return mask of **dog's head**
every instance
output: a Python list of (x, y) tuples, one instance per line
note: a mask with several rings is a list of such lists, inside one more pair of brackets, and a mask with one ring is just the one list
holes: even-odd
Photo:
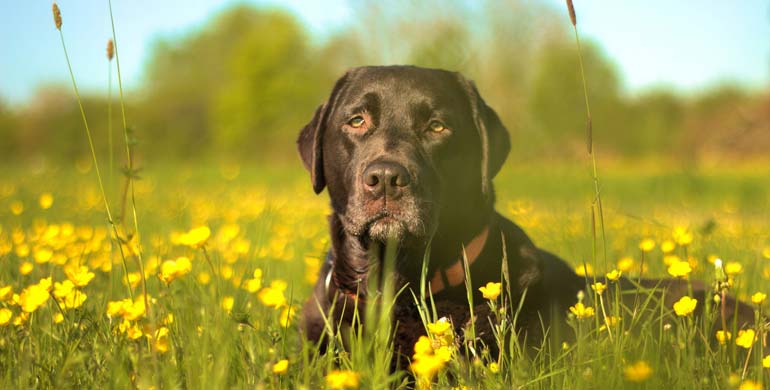
[(508, 134), (495, 112), (485, 104), (474, 85), (458, 73), (407, 66), (354, 68), (337, 81), (328, 100), (317, 109), (311, 121), (302, 129), (298, 141), (298, 148), (305, 167), (310, 171), (314, 190), (318, 194), (327, 186), (333, 209), (349, 234), (381, 242), (392, 239), (405, 243), (415, 240), (424, 240), (435, 232), (439, 223), (462, 223), (462, 221), (445, 221), (445, 215), (462, 215), (460, 209), (488, 210), (493, 200), (491, 180), (500, 169), (510, 149)]

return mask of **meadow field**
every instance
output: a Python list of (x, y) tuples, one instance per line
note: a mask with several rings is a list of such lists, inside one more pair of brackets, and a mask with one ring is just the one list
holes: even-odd
[[(232, 5), (198, 29), (156, 41), (146, 65), (144, 85), (125, 98), (111, 1), (107, 3), (111, 30), (105, 52), (106, 92), (81, 93), (67, 46), (80, 38), (65, 39), (61, 11), (54, 2), (50, 35), (55, 29), (72, 90), (46, 85), (29, 102), (8, 108), (0, 101), (0, 388), (221, 389), (653, 389), (760, 389), (770, 382), (770, 350), (767, 346), (766, 295), (770, 288), (770, 164), (766, 158), (770, 102), (765, 90), (743, 90), (734, 84), (681, 96), (666, 88), (628, 95), (611, 61), (588, 40), (581, 49), (573, 3), (559, 15), (551, 7), (490, 1), (475, 10), (470, 1), (443, 16), (405, 1), (393, 16), (365, 2), (357, 9), (361, 14), (339, 33), (317, 41), (292, 13), (249, 5)], [(329, 345), (325, 353), (300, 335), (301, 307), (309, 296), (329, 247), (327, 196), (313, 194), (310, 179), (293, 153), (295, 135), (344, 69), (360, 64), (393, 62), (454, 69), (475, 76), (490, 102), (494, 102), (514, 137), (512, 152), (495, 181), (497, 211), (520, 225), (537, 245), (566, 259), (588, 283), (567, 312), (568, 334), (531, 344), (515, 335), (520, 302), (513, 300), (504, 279), (481, 281), (485, 302), (470, 302), (492, 314), (490, 328), (501, 352), (493, 354), (479, 342), (475, 327), (436, 317), (430, 297), (412, 295), (426, 329), (404, 370), (391, 370), (394, 326), (389, 311), (397, 292), (389, 279), (366, 292), (365, 326), (344, 327), (328, 321)], [(682, 278), (690, 294), (670, 305), (648, 290), (619, 291), (619, 278)], [(755, 321), (744, 329), (717, 319), (729, 293), (753, 309)], [(694, 298), (693, 279), (712, 287), (706, 298)], [(394, 42), (391, 52), (376, 50), (380, 36)], [(82, 26), (88, 15), (73, 13), (72, 27)], [(372, 271), (390, 267), (388, 257)]]
[[(325, 194), (314, 196), (308, 176), (298, 164), (172, 164), (147, 167), (123, 200), (124, 178), (103, 173), (116, 230), (109, 224), (92, 164), (4, 166), (0, 178), (0, 380), (2, 388), (123, 388), (378, 389), (405, 388), (406, 372), (389, 373), (389, 326), (382, 320), (351, 336), (347, 350), (336, 344), (333, 352), (321, 355), (298, 335), (298, 309), (307, 298), (329, 244), (326, 220), (329, 210)], [(593, 192), (590, 172), (578, 165), (509, 162), (496, 180), (497, 210), (522, 226), (537, 244), (567, 259), (579, 270), (585, 261), (590, 275), (602, 276), (614, 269), (634, 278), (642, 268), (646, 276), (665, 277), (684, 267), (681, 277), (724, 282), (720, 285), (761, 310), (770, 275), (770, 173), (765, 164), (684, 169), (662, 164), (610, 164), (600, 171), (606, 242), (598, 234), (594, 256), (590, 206)], [(514, 342), (497, 357), (458, 343), (441, 319), (429, 318), (425, 327), (432, 338), (416, 348), (412, 369), (421, 388), (448, 389), (577, 388), (759, 388), (768, 381), (769, 358), (758, 336), (766, 331), (713, 334), (685, 308), (659, 307), (647, 302), (659, 314), (641, 318), (621, 314), (619, 303), (602, 300), (601, 286), (573, 308), (574, 342), (532, 353)], [(510, 331), (511, 319), (501, 315), (497, 326), (502, 335)], [(494, 296), (489, 305), (508, 305), (504, 298)], [(714, 308), (718, 303), (696, 302)]]

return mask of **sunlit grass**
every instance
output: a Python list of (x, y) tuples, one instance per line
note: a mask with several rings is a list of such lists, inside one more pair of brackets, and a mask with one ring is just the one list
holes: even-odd
[[(148, 298), (157, 322), (147, 318), (136, 259), (127, 260), (129, 279), (123, 278), (121, 260), (104, 218), (100, 193), (90, 173), (67, 167), (39, 169), (12, 167), (0, 180), (0, 319), (3, 387), (130, 386), (246, 387), (285, 388), (300, 386), (311, 389), (356, 384), (362, 388), (395, 388), (409, 377), (390, 374), (384, 361), (389, 354), (388, 330), (382, 325), (347, 340), (353, 342), (345, 353), (341, 341), (323, 356), (298, 333), (298, 310), (308, 295), (329, 244), (325, 217), (329, 211), (324, 197), (313, 195), (303, 171), (277, 168), (239, 167), (237, 175), (214, 164), (159, 168), (135, 183), (144, 232), (142, 242)], [(490, 356), (479, 346), (472, 352), (456, 342), (463, 339), (440, 328), (443, 320), (426, 313), (426, 330), (433, 340), (415, 354), (415, 370), (430, 373), (432, 388), (470, 387), (501, 388), (525, 385), (529, 388), (619, 388), (639, 382), (652, 388), (664, 385), (735, 388), (746, 381), (767, 382), (763, 346), (745, 333), (731, 331), (729, 336), (705, 333), (702, 321), (695, 321), (686, 307), (661, 307), (656, 300), (639, 299), (650, 315), (632, 320), (614, 298), (599, 299), (616, 288), (611, 280), (601, 290), (586, 291), (582, 307), (575, 305), (571, 322), (577, 337), (564, 345), (548, 346), (538, 353), (516, 343), (504, 348), (505, 356)], [(616, 269), (634, 279), (643, 257), (647, 276), (685, 276), (713, 282), (716, 278), (713, 261), (720, 258), (731, 281), (730, 291), (750, 303), (754, 292), (765, 292), (770, 273), (770, 222), (766, 219), (768, 184), (746, 174), (721, 177), (695, 175), (690, 179), (710, 188), (755, 186), (749, 193), (761, 195), (742, 202), (739, 190), (716, 194), (693, 193), (684, 207), (676, 197), (652, 193), (645, 187), (651, 182), (666, 181), (665, 175), (638, 179), (638, 185), (626, 187), (625, 169), (607, 169), (604, 184), (619, 197), (606, 201), (609, 269), (589, 261), (590, 271), (599, 276)], [(522, 225), (537, 243), (567, 258), (576, 267), (592, 255), (591, 227), (583, 207), (591, 187), (578, 197), (583, 181), (555, 168), (551, 179), (541, 177), (535, 187), (527, 170), (507, 170), (498, 181), (498, 210)], [(487, 291), (490, 305), (514, 307), (492, 284)], [(498, 340), (506, 340), (513, 319), (497, 315)], [(565, 190), (548, 198), (525, 195), (559, 185)], [(126, 256), (135, 256), (137, 242), (123, 244)], [(684, 180), (672, 193), (688, 191)], [(129, 285), (136, 297), (128, 296)]]

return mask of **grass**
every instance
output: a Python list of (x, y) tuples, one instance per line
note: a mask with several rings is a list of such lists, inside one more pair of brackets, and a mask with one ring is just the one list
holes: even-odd
[[(328, 244), (326, 198), (312, 195), (306, 175), (297, 168), (240, 167), (238, 176), (213, 164), (156, 167), (135, 185), (143, 231), (144, 269), (154, 318), (140, 317), (132, 322), (142, 334), (134, 341), (122, 327), (123, 315), (107, 316), (108, 303), (128, 298), (119, 256), (104, 220), (99, 191), (90, 173), (66, 167), (35, 171), (17, 166), (6, 168), (0, 182), (0, 287), (11, 286), (15, 294), (49, 276), (59, 284), (69, 279), (66, 271), (76, 265), (86, 266), (96, 276), (79, 290), (87, 297), (80, 308), (60, 308), (53, 296), (26, 317), (10, 295), (0, 305), (14, 313), (8, 323), (0, 326), (2, 387), (158, 387), (219, 388), (225, 387), (322, 388), (329, 371), (343, 367), (360, 374), (360, 388), (397, 388), (401, 378), (371, 365), (388, 355), (387, 329), (376, 328), (356, 336), (349, 351), (320, 355), (297, 334), (297, 317), (282, 322), (288, 308), (304, 303)], [(607, 222), (608, 255), (612, 264), (629, 256), (637, 266), (642, 254), (637, 243), (648, 237), (658, 245), (644, 256), (651, 276), (666, 276), (660, 244), (671, 239), (675, 226), (687, 226), (695, 238), (687, 247), (679, 246), (672, 253), (693, 256), (693, 278), (714, 280), (713, 256), (743, 264), (732, 291), (747, 300), (754, 291), (765, 291), (770, 271), (768, 226), (769, 180), (748, 170), (712, 171), (708, 174), (676, 172), (651, 174), (625, 166), (605, 168), (604, 182)], [(457, 355), (438, 375), (437, 388), (452, 388), (458, 379), (468, 386), (545, 388), (656, 387), (665, 384), (676, 388), (709, 387), (729, 388), (730, 380), (740, 382), (748, 351), (731, 342), (724, 346), (714, 345), (715, 335), (705, 334), (699, 324), (686, 318), (652, 316), (635, 324), (622, 320), (612, 339), (594, 326), (596, 317), (578, 321), (581, 337), (566, 349), (535, 356), (510, 349), (505, 359), (480, 355), (478, 361)], [(585, 208), (592, 190), (574, 167), (506, 168), (496, 181), (499, 211), (521, 224), (538, 244), (561, 255), (577, 267), (592, 254), (592, 231)], [(192, 267), (165, 284), (159, 277), (163, 262), (188, 257)], [(202, 249), (178, 236), (198, 226), (209, 226), (212, 232), (205, 245), (211, 264)], [(751, 352), (745, 379), (767, 381), (757, 343)], [(651, 367), (652, 375), (639, 385), (626, 380), (624, 370), (641, 360)], [(127, 263), (137, 301), (142, 298), (137, 266), (131, 258)], [(289, 363), (286, 373), (272, 374), (274, 365), (285, 358)], [(277, 307), (265, 291), (275, 292), (287, 301)], [(52, 194), (51, 208), (40, 207), (42, 194)], [(167, 339), (156, 340), (155, 333), (164, 326), (168, 331)], [(619, 309), (612, 300), (603, 301), (608, 312)], [(20, 270), (26, 262), (32, 266), (29, 272)], [(598, 274), (609, 270), (593, 264)], [(493, 362), (499, 365), (495, 374), (489, 367)], [(659, 311), (654, 301), (647, 305)]]
[[(130, 130), (126, 125), (117, 41), (112, 23), (127, 165), (122, 199), (111, 199), (104, 186), (85, 111), (81, 110), (92, 160), (72, 167), (4, 167), (0, 182), (0, 382), (3, 388), (284, 388), (377, 389), (408, 388), (412, 377), (403, 371), (390, 372), (393, 325), (389, 319), (396, 286), (371, 287), (366, 299), (384, 304), (367, 306), (367, 326), (343, 328), (328, 320), (328, 330), (337, 329), (325, 355), (299, 335), (298, 310), (310, 292), (329, 244), (325, 216), (329, 213), (326, 198), (313, 196), (306, 174), (295, 167), (218, 166), (217, 162), (153, 167), (144, 180), (136, 181)], [(770, 176), (753, 167), (691, 172), (663, 167), (605, 166), (600, 189), (591, 135), (591, 119), (586, 92), (590, 176), (571, 166), (554, 165), (507, 167), (497, 180), (498, 210), (521, 225), (541, 247), (556, 252), (591, 278), (617, 269), (633, 279), (635, 275), (665, 276), (676, 263), (688, 276), (715, 283), (715, 296), (728, 291), (755, 303), (757, 322), (752, 329), (764, 340), (765, 327), (760, 322), (764, 298), (758, 294), (770, 278)], [(699, 301), (707, 314), (694, 319), (685, 305), (670, 307), (640, 290), (633, 305), (622, 304), (617, 285), (610, 281), (577, 297), (568, 320), (574, 334), (569, 342), (528, 347), (509, 335), (515, 332), (519, 304), (506, 294), (505, 268), (499, 281), (487, 281), (486, 302), (475, 302), (470, 316), (482, 309), (496, 313), (490, 326), (503, 352), (493, 356), (473, 338), (477, 331), (472, 324), (459, 336), (445, 319), (437, 319), (429, 296), (413, 296), (429, 336), (416, 344), (411, 368), (418, 388), (733, 388), (759, 388), (768, 381), (764, 346), (748, 333), (723, 325), (731, 334), (720, 343), (707, 325), (721, 306)], [(133, 218), (115, 218), (111, 210), (128, 204)], [(597, 257), (596, 213), (602, 230), (602, 262)], [(55, 21), (66, 53), (58, 7), (54, 6)], [(69, 67), (75, 93), (79, 98), (74, 74)]]

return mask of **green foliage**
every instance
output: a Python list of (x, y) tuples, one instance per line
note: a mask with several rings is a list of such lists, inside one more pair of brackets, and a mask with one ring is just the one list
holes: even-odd
[[(456, 70), (475, 80), (484, 98), (497, 111), (512, 134), (512, 157), (518, 161), (540, 158), (572, 159), (585, 156), (585, 116), (577, 53), (570, 31), (564, 28), (566, 15), (549, 7), (518, 1), (503, 2), (488, 0), (470, 3), (416, 2), (401, 0), (384, 5), (370, 0), (350, 5), (356, 18), (329, 35), (315, 38), (297, 18), (284, 11), (239, 4), (213, 17), (207, 24), (182, 36), (165, 37), (156, 42), (147, 63), (141, 89), (127, 92), (129, 126), (133, 128), (140, 143), (136, 150), (141, 159), (152, 161), (214, 157), (227, 160), (295, 160), (294, 141), (298, 132), (327, 95), (335, 79), (348, 68), (361, 65), (403, 63)], [(686, 97), (663, 88), (630, 97), (610, 57), (590, 42), (584, 42), (584, 59), (593, 114), (594, 140), (600, 153), (629, 158), (647, 158), (671, 154), (687, 162), (717, 156), (740, 158), (762, 157), (770, 142), (762, 129), (768, 122), (766, 98), (728, 86)], [(42, 88), (30, 104), (13, 110), (0, 106), (0, 157), (9, 160), (39, 156), (56, 160), (71, 160), (87, 154), (87, 146), (78, 136), (81, 124), (69, 90), (51, 86)], [(106, 98), (100, 94), (83, 97), (99, 158), (106, 159)]]

